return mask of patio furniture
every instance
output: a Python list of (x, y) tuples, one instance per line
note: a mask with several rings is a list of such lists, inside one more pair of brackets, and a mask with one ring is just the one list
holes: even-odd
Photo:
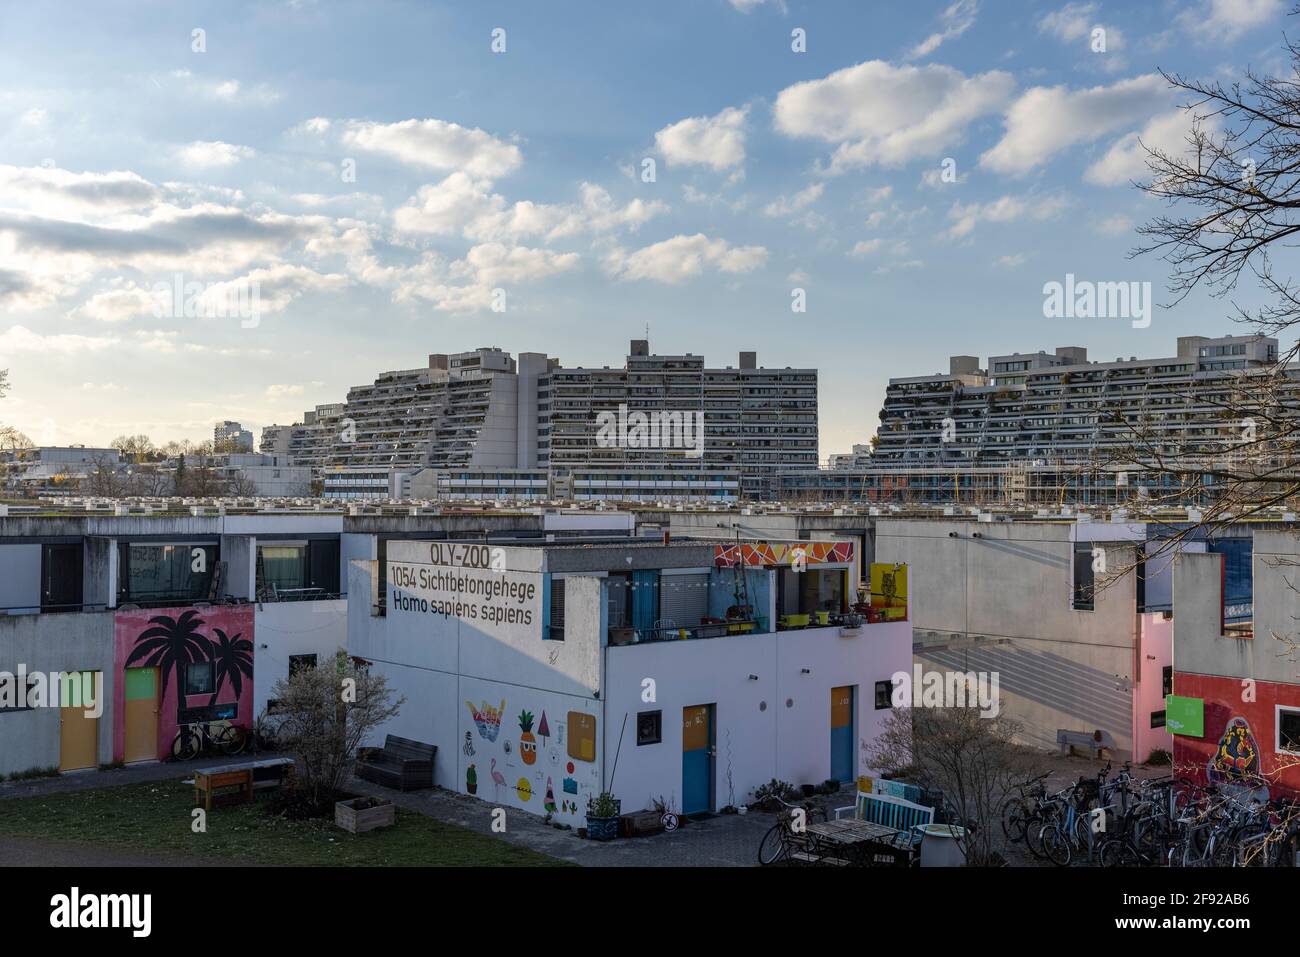
[(416, 789), (433, 787), (433, 770), (437, 746), (389, 734), (382, 749), (364, 748), (359, 750), (356, 766), (356, 775), (362, 779), (404, 791)]
[(851, 818), (845, 818), (806, 825), (802, 849), (791, 851), (790, 858), (801, 863), (835, 866), (910, 866), (914, 856), (910, 832), (895, 830), (883, 824)]
[(893, 829), (904, 836), (898, 840), (906, 843), (909, 847), (918, 845), (921, 837), (920, 827), (933, 822), (935, 809), (894, 796), (859, 791), (854, 805), (835, 809), (835, 820), (850, 819), (878, 824)]

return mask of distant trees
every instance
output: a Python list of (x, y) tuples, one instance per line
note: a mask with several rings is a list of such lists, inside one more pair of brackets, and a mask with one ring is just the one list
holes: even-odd
[(111, 447), (117, 449), (122, 456), (134, 462), (139, 463), (157, 460), (163, 455), (147, 435), (141, 433), (136, 435), (121, 435), (112, 440)]

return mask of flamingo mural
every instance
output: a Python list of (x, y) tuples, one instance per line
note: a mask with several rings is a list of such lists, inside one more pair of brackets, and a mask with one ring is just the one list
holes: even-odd
[(495, 786), (497, 790), (497, 795), (499, 798), (499, 789), (506, 784), (506, 779), (496, 768), (496, 759), (492, 757), (490, 767), (490, 774)]

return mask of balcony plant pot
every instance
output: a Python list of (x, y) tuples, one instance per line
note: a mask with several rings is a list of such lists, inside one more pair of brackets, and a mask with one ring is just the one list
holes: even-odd
[(395, 822), (395, 806), (387, 799), (360, 797), (335, 803), (335, 824), (354, 835), (385, 827), (392, 826)]

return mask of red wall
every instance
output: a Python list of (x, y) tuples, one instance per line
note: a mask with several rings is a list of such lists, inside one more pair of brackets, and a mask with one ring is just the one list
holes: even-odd
[[(199, 620), (193, 632), (200, 640), (193, 646), (200, 660), (208, 660), (202, 649), (205, 641), (217, 641), (216, 629), (220, 629), (229, 640), (246, 640), (254, 644), (254, 605), (246, 604), (198, 608), (186, 607), (118, 611), (115, 616), (114, 745), (114, 760), (123, 760), (125, 753), (125, 674), (126, 663), (144, 633), (157, 626), (179, 621), (188, 612), (196, 612)], [(192, 708), (206, 706), (213, 700), (211, 695), (188, 696), (180, 703), (179, 675), (173, 670), (168, 672), (166, 690), (159, 709), (159, 760), (167, 760), (171, 755), (172, 743), (177, 731), (178, 707)], [(252, 673), (242, 676), (241, 694), (237, 696), (229, 680), (223, 683), (216, 698), (216, 704), (237, 702), (237, 713), (232, 723), (247, 728), (251, 727), (254, 695)], [(136, 660), (130, 667), (140, 667), (153, 662), (147, 654), (144, 660)]]
[(1277, 754), (1276, 705), (1300, 708), (1300, 685), (1255, 681), (1253, 689), (1254, 701), (1242, 701), (1246, 688), (1241, 679), (1176, 672), (1174, 676), (1174, 694), (1204, 699), (1204, 736), (1198, 739), (1174, 734), (1174, 762), (1178, 777), (1189, 777), (1201, 784), (1206, 784), (1208, 766), (1229, 723), (1236, 719), (1244, 719), (1256, 746), (1259, 757), (1259, 772), (1267, 782), (1270, 796), (1300, 795), (1300, 766), (1295, 766), (1297, 757)]

